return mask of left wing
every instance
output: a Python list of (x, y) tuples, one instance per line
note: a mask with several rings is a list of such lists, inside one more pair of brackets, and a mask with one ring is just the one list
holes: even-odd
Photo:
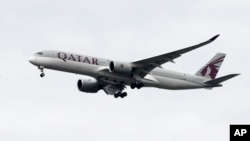
[(219, 35), (219, 34), (206, 41), (199, 44), (182, 49), (168, 53), (153, 57), (141, 60), (132, 63), (135, 67), (135, 73), (139, 75), (142, 78), (146, 76), (150, 71), (157, 67), (161, 67), (161, 65), (165, 63), (171, 61), (169, 62), (174, 62), (173, 60), (179, 57), (183, 54), (198, 48), (208, 44), (214, 41)]

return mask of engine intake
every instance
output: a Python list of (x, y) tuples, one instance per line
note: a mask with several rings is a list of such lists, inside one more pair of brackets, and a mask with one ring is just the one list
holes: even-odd
[(126, 74), (128, 75), (132, 73), (133, 69), (132, 65), (129, 63), (120, 62), (116, 61), (117, 62), (111, 61), (109, 65), (110, 72), (122, 74)]
[(77, 82), (77, 86), (79, 90), (79, 91), (91, 93), (95, 93), (99, 91), (101, 89), (99, 84), (97, 80), (95, 79), (79, 79)]

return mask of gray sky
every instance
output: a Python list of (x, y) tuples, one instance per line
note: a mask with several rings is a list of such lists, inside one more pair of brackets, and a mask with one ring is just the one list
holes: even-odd
[[(0, 5), (0, 46), (1, 50), (0, 73), (0, 140), (9, 141), (35, 141), (73, 140), (78, 141), (82, 140), (95, 141), (103, 140), (116, 141), (138, 140), (149, 141), (181, 141), (185, 140), (200, 141), (229, 141), (229, 124), (250, 124), (250, 119), (250, 89), (249, 84), (250, 80), (249, 51), (249, 38), (250, 28), (249, 9), (250, 1), (244, 0), (176, 0), (172, 1), (166, 0), (108, 0), (104, 1), (98, 0), (87, 1), (83, 0), (73, 0), (69, 1), (49, 0), (38, 1), (30, 0), (1, 0)], [(76, 52), (83, 54), (125, 61), (133, 61), (172, 51), (192, 45), (206, 40), (219, 33), (221, 35), (215, 42), (185, 55), (176, 60), (176, 64), (164, 64), (165, 69), (175, 70), (193, 74), (217, 52), (222, 52), (228, 54), (218, 75), (220, 76), (232, 73), (242, 73), (237, 77), (224, 83), (224, 87), (211, 90), (192, 90), (176, 91), (147, 88), (139, 90), (126, 89), (129, 95), (124, 99), (115, 99), (101, 91), (97, 94), (88, 94), (79, 92), (76, 86), (76, 81), (85, 76), (49, 70), (45, 70), (46, 77), (41, 79), (39, 70), (28, 62), (28, 57), (41, 50), (52, 49)]]

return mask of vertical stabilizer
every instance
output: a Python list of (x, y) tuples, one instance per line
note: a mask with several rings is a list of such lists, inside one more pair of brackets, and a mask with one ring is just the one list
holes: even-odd
[(208, 78), (209, 79), (215, 79), (218, 72), (226, 55), (226, 54), (221, 53), (217, 53), (211, 60), (196, 73), (196, 75)]

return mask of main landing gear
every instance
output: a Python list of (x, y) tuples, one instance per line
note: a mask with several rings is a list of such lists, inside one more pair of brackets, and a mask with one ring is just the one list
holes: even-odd
[[(121, 89), (115, 94), (114, 95), (115, 99), (116, 98), (120, 97), (123, 98), (127, 96), (127, 93), (126, 92), (122, 92), (123, 89)], [(132, 89), (137, 88), (139, 89), (143, 87), (145, 85), (143, 83), (137, 82), (136, 83), (132, 83), (131, 86)]]
[(38, 70), (39, 68), (41, 72), (40, 77), (44, 77), (45, 75), (44, 71), (42, 70), (44, 70), (44, 66), (38, 66)]
[(131, 85), (131, 89), (137, 88), (138, 89), (142, 88), (144, 85), (143, 83), (132, 83)]
[(123, 98), (127, 96), (127, 93), (125, 92), (119, 92), (115, 94), (114, 95), (115, 99), (116, 98), (120, 97)]

